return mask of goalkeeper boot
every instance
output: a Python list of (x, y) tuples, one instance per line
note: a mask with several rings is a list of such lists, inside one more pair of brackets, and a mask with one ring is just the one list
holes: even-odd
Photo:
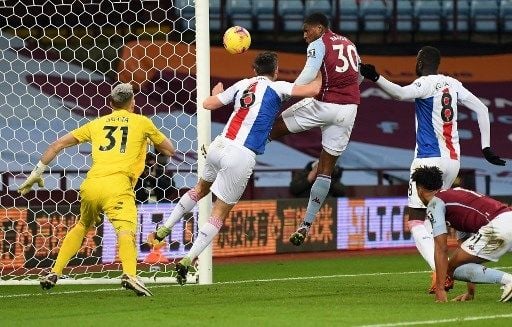
[(503, 291), (502, 295), (500, 299), (500, 302), (506, 302), (511, 300), (512, 298), (512, 283), (505, 284), (507, 285), (502, 286)]
[(157, 231), (149, 233), (147, 237), (147, 243), (151, 245), (156, 245), (162, 242), (171, 232), (171, 228), (168, 228), (164, 226), (161, 226), (161, 227), (157, 229)]
[(52, 272), (51, 272), (46, 275), (41, 277), (40, 280), (40, 284), (43, 290), (48, 290), (54, 287), (57, 282), (58, 278), (58, 276), (56, 273)]
[(176, 277), (177, 281), (180, 285), (184, 285), (186, 283), (187, 279), (187, 275), (192, 262), (191, 258), (185, 257), (176, 264), (175, 271), (177, 272), (177, 276)]
[(131, 276), (126, 274), (123, 274), (121, 278), (121, 284), (123, 288), (134, 291), (137, 295), (138, 296), (152, 296), (152, 294), (149, 290), (149, 289), (145, 287), (144, 283), (135, 276)]
[(296, 231), (291, 235), (289, 240), (293, 245), (298, 246), (302, 245), (309, 231), (311, 224), (310, 224), (303, 222)]

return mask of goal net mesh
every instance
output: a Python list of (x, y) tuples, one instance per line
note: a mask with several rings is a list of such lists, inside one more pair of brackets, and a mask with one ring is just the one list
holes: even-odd
[[(37, 282), (37, 277), (53, 265), (65, 235), (80, 218), (78, 189), (91, 164), (90, 146), (86, 144), (64, 150), (51, 164), (45, 175), (45, 186), (22, 197), (16, 192), (48, 145), (64, 134), (95, 118), (110, 113), (109, 94), (118, 81), (132, 83), (136, 92), (136, 110), (147, 116), (171, 139), (178, 150), (170, 161), (155, 154), (150, 147), (145, 170), (136, 187), (138, 214), (138, 231), (136, 238), (138, 253), (138, 274), (147, 281), (167, 281), (173, 278), (174, 260), (182, 257), (191, 246), (197, 227), (197, 210), (178, 223), (161, 249), (151, 248), (144, 243), (147, 235), (163, 222), (180, 196), (197, 182), (197, 152), (194, 0), (146, 0), (142, 1), (116, 0), (109, 1), (93, 0), (2, 0), (0, 6), (0, 134), (2, 185), (0, 196), (0, 283), (23, 282)], [(106, 218), (89, 231), (78, 253), (69, 263), (61, 283), (114, 282), (121, 272), (114, 230)]]

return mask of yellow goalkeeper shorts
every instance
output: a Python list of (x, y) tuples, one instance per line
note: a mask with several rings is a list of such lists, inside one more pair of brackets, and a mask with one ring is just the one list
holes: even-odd
[(118, 221), (124, 221), (129, 222), (136, 226), (137, 213), (133, 188), (130, 178), (122, 174), (117, 174), (108, 176), (95, 178), (86, 178), (80, 187), (81, 207), (81, 221), (87, 228), (91, 227), (101, 219), (100, 215), (103, 211), (111, 222)]

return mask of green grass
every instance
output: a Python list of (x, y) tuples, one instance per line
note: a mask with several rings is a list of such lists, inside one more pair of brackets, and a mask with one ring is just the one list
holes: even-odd
[[(156, 285), (151, 287), (154, 297), (140, 298), (115, 286), (88, 285), (84, 286), (59, 285), (50, 292), (44, 292), (35, 286), (0, 286), (0, 326), (151, 326), (354, 326), (378, 324), (392, 324), (422, 321), (503, 315), (509, 317), (470, 321), (438, 322), (434, 325), (455, 326), (510, 326), (512, 322), (512, 304), (496, 302), (501, 294), (498, 285), (478, 285), (476, 300), (466, 303), (435, 303), (432, 296), (425, 293), (429, 285), (429, 275), (419, 255), (378, 255), (372, 256), (358, 256), (328, 259), (316, 259), (279, 260), (256, 263), (233, 263), (216, 264), (214, 268), (215, 285), (189, 285), (182, 287), (175, 285)], [(449, 295), (451, 299), (464, 291), (465, 285), (459, 281)], [(500, 261), (499, 266), (512, 267), (512, 255), (507, 255)]]

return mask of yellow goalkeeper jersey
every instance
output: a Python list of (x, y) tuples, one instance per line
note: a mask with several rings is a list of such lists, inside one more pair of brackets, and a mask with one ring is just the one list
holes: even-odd
[(71, 134), (81, 143), (86, 142), (90, 142), (92, 146), (92, 165), (86, 177), (101, 177), (119, 173), (127, 175), (134, 184), (144, 169), (147, 146), (147, 139), (151, 140), (155, 144), (159, 144), (165, 140), (165, 136), (159, 131), (150, 119), (142, 115), (129, 112), (125, 110), (117, 110), (110, 114), (96, 119), (72, 131)]

